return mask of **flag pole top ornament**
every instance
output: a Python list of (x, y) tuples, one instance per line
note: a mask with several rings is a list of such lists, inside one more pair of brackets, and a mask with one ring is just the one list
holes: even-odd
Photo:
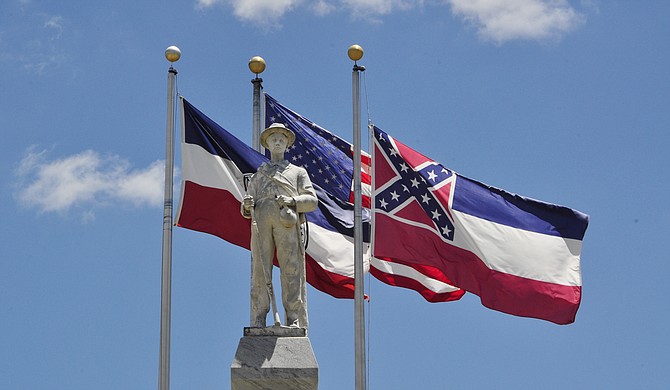
[(260, 138), (260, 143), (264, 148), (269, 149), (267, 142), (267, 138), (271, 135), (275, 133), (279, 133), (283, 134), (287, 137), (288, 141), (286, 146), (289, 147), (293, 144), (296, 138), (295, 133), (283, 124), (279, 123), (273, 123), (261, 133)]
[(257, 76), (265, 70), (266, 66), (265, 60), (262, 57), (258, 56), (253, 56), (249, 61), (248, 66), (251, 72), (253, 73)]
[(354, 44), (348, 48), (348, 55), (351, 60), (356, 61), (360, 60), (363, 57), (364, 53), (363, 49), (361, 46)]
[(168, 61), (172, 63), (177, 62), (180, 58), (181, 57), (181, 53), (180, 49), (176, 46), (169, 46), (165, 51), (165, 57)]

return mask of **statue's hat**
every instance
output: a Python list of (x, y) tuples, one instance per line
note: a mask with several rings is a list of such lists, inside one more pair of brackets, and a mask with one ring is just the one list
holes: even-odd
[(268, 147), (266, 142), (268, 137), (272, 134), (277, 133), (282, 133), (288, 138), (287, 147), (291, 146), (294, 142), (296, 137), (294, 132), (286, 127), (284, 124), (278, 123), (272, 123), (269, 127), (264, 130), (260, 135), (260, 143), (263, 147), (267, 149)]

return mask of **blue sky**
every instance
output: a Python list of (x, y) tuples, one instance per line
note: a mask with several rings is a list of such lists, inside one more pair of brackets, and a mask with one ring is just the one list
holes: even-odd
[[(368, 280), (369, 389), (448, 388), (665, 388), (669, 382), (670, 307), (665, 296), (670, 257), (665, 249), (670, 211), (667, 200), (670, 136), (670, 5), (666, 2), (531, 0), (218, 0), (143, 2), (123, 0), (112, 2), (9, 0), (0, 3), (0, 127), (3, 137), (0, 148), (0, 389), (144, 389), (157, 387), (159, 343), (163, 171), (165, 144), (167, 62), (162, 54), (167, 46), (178, 45), (184, 54), (177, 64), (179, 92), (206, 114), (245, 141), (251, 143), (252, 87), (247, 61), (256, 54), (265, 58), (264, 89), (280, 102), (351, 141), (351, 63), (345, 52), (352, 43), (364, 47), (364, 117), (416, 150), (465, 175), (512, 192), (577, 209), (591, 216), (582, 251), (583, 299), (575, 324), (566, 326), (489, 311), (470, 293), (457, 303), (429, 304), (414, 292)], [(248, 319), (249, 253), (211, 236), (178, 228), (174, 229), (171, 384), (173, 389), (211, 389), (228, 387), (230, 362)], [(319, 362), (321, 389), (354, 388), (353, 301), (335, 299), (309, 288), (310, 339)]]

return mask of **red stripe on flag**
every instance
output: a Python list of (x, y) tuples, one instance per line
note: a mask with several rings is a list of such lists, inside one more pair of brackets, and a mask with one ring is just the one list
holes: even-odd
[[(177, 226), (214, 235), (234, 244), (246, 249), (250, 248), (251, 227), (250, 220), (243, 218), (240, 212), (240, 202), (229, 191), (199, 185), (190, 181), (185, 181), (182, 205)], [(321, 267), (318, 262), (308, 255), (306, 259), (306, 275), (308, 283), (319, 290), (337, 298), (353, 298), (354, 286), (354, 279), (346, 276), (330, 272)]]
[(367, 166), (368, 170), (371, 164), (371, 157), (369, 154), (362, 152), (361, 159), (362, 165)]
[[(362, 195), (362, 207), (365, 208), (370, 209), (371, 207), (371, 198), (368, 196)], [(354, 193), (352, 190), (350, 193), (349, 202), (353, 204), (354, 202)]]
[(362, 184), (371, 184), (371, 175), (367, 173), (363, 172), (361, 172), (361, 180)]
[[(393, 286), (408, 288), (416, 291), (428, 301), (432, 303), (454, 301), (460, 299), (465, 293), (465, 291), (461, 289), (456, 291), (443, 293), (437, 293), (427, 288), (421, 283), (414, 279), (400, 275), (387, 273), (377, 269), (371, 263), (369, 272), (379, 280)], [(392, 261), (392, 259), (385, 258), (384, 261)]]
[(250, 220), (243, 218), (240, 212), (240, 203), (230, 192), (220, 189), (202, 186), (190, 181), (185, 181), (182, 204), (177, 226), (214, 235), (241, 247), (248, 249), (250, 248), (251, 227)]
[(324, 268), (320, 267), (316, 261), (310, 256), (306, 254), (306, 274), (307, 280), (311, 286), (336, 298), (341, 298), (354, 299), (354, 279), (349, 277), (326, 271)]
[[(545, 319), (558, 324), (568, 324), (574, 322), (581, 298), (581, 286), (568, 286), (529, 279), (492, 270), (481, 259), (471, 252), (451, 245), (441, 240), (437, 235), (422, 228), (402, 223), (378, 212), (375, 218), (375, 256), (381, 258), (420, 259), (421, 264), (441, 269), (455, 285), (479, 296), (483, 305), (492, 309), (519, 316)], [(416, 266), (405, 260), (403, 264)], [(411, 239), (411, 245), (403, 244)]]
[(403, 265), (412, 268), (423, 275), (427, 277), (446, 284), (453, 286), (455, 285), (453, 281), (448, 278), (445, 274), (440, 268), (423, 263), (411, 262), (404, 261), (394, 258), (386, 258), (376, 257), (383, 261), (390, 262)]

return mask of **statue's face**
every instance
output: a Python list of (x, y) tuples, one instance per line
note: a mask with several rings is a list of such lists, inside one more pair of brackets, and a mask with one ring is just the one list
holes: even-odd
[(265, 140), (271, 152), (277, 153), (281, 153), (285, 152), (287, 147), (288, 139), (284, 134), (280, 133), (273, 133)]

